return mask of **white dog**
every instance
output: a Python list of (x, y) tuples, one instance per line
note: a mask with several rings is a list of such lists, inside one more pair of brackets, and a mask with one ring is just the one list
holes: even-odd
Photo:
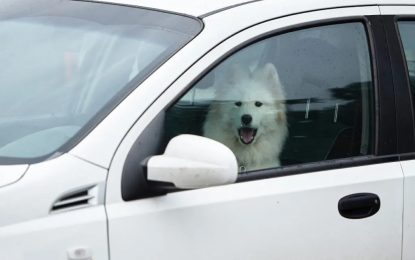
[(269, 63), (264, 66), (257, 69), (252, 73), (247, 69), (245, 70), (240, 66), (234, 66), (230, 71), (223, 83), (216, 86), (215, 100), (210, 107), (203, 128), (204, 136), (218, 141), (224, 144), (231, 149), (237, 158), (239, 165), (241, 171), (249, 170), (262, 169), (280, 166), (280, 162), (279, 157), (288, 133), (286, 117), (285, 94), (275, 67)]

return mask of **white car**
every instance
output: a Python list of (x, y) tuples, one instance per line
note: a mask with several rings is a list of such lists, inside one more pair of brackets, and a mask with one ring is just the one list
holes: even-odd
[[(78, 260), (247, 259), (374, 259), (415, 259), (415, 122), (415, 2), (411, 0), (315, 0), (311, 1), (265, 0), (261, 1), (233, 0), (212, 1), (154, 0), (62, 0), (24, 1), (20, 0), (0, 5), (0, 260)], [(280, 96), (266, 103), (272, 96), (263, 94), (258, 79), (262, 69), (264, 81), (279, 87)], [(276, 112), (280, 125), (265, 122), (253, 127), (257, 115), (268, 116)], [(225, 141), (207, 134), (207, 124), (216, 132), (233, 131)], [(240, 153), (262, 140), (265, 146), (242, 158)], [(279, 144), (266, 137), (272, 129), (283, 130)], [(232, 103), (233, 109), (216, 111), (214, 105)], [(235, 94), (220, 96), (225, 85)], [(227, 142), (231, 139), (243, 148), (232, 148)], [(233, 130), (232, 119), (235, 113), (238, 127)], [(262, 160), (269, 155), (275, 160), (274, 164)], [(245, 108), (241, 119), (235, 110)], [(243, 107), (246, 100), (256, 105)], [(236, 99), (252, 95), (257, 99)]]

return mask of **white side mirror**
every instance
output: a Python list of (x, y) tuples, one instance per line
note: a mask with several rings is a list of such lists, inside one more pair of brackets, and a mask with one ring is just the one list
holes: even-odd
[(165, 182), (174, 184), (176, 188), (185, 189), (193, 189), (213, 186), (233, 183), (237, 180), (238, 169), (236, 157), (230, 149), (224, 145), (216, 141), (204, 137), (192, 135), (180, 135), (170, 140), (163, 155), (155, 156), (151, 157), (147, 163), (147, 179), (150, 181)]

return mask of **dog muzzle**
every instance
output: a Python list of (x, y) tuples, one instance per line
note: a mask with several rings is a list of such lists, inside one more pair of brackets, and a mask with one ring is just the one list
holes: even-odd
[(256, 128), (246, 127), (242, 127), (238, 129), (239, 136), (242, 143), (247, 145), (248, 144), (252, 143), (254, 141), (257, 131), (257, 129)]

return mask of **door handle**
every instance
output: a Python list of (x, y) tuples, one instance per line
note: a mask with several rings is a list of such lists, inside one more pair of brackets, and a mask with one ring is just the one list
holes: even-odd
[(346, 218), (353, 219), (357, 219), (366, 218), (372, 216), (377, 213), (380, 208), (380, 199), (377, 194), (369, 193), (358, 193), (356, 194), (352, 194), (344, 197), (340, 200), (338, 204), (338, 208), (340, 215)]
[(79, 248), (72, 248), (67, 251), (68, 260), (92, 260), (92, 252), (91, 248), (81, 247)]

